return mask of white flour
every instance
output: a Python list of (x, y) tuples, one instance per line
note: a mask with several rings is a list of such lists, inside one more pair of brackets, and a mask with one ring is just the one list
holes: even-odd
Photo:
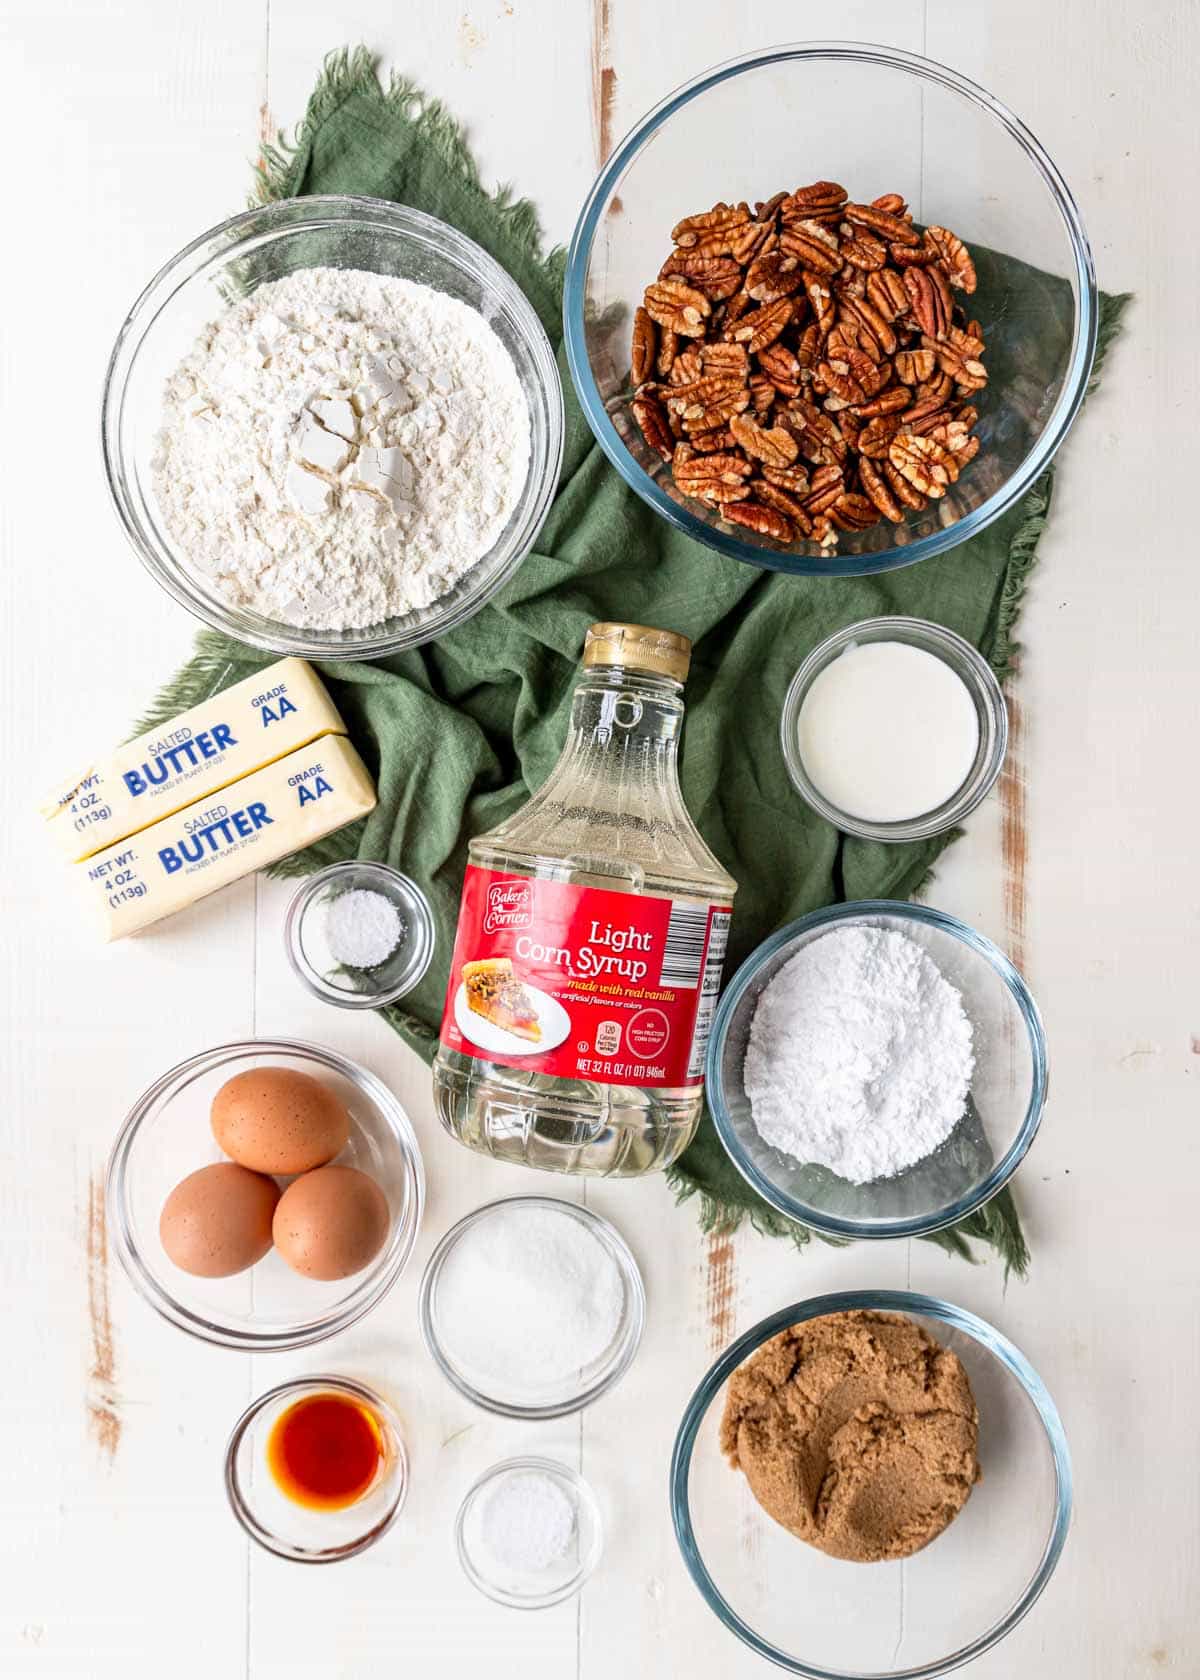
[(866, 927), (834, 928), (800, 949), (775, 975), (757, 1000), (743, 1074), (754, 1123), (764, 1141), (803, 1162), (820, 1164), (856, 1185), (893, 1176), (928, 1156), (947, 1138), (963, 1114), (974, 1066), (972, 1030), (959, 994), (919, 945), (898, 932)]
[(208, 328), (168, 382), (153, 472), (156, 494), (167, 526), (192, 563), (229, 603), (306, 629), (357, 629), (428, 605), (444, 594), (493, 546), (515, 505), (525, 480), (530, 450), (530, 415), (511, 357), (479, 312), (429, 287), (365, 271), (311, 268), (263, 285)]

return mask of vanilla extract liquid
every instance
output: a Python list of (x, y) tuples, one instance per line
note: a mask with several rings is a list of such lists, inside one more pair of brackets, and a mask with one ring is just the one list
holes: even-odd
[(702, 1109), (704, 1057), (719, 987), (735, 884), (708, 849), (686, 811), (678, 785), (677, 755), (690, 646), (682, 636), (638, 626), (603, 624), (589, 630), (564, 751), (544, 786), (517, 815), (471, 844), (433, 1081), (439, 1119), (459, 1141), (486, 1154), (548, 1170), (630, 1177), (669, 1166), (691, 1141)]

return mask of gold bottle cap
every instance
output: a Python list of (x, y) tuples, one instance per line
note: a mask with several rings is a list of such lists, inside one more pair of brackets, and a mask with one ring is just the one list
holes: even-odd
[(629, 670), (667, 676), (681, 683), (686, 679), (690, 665), (691, 641), (679, 633), (641, 625), (616, 622), (602, 622), (591, 625), (586, 634), (583, 661), (585, 667), (603, 665), (623, 667)]

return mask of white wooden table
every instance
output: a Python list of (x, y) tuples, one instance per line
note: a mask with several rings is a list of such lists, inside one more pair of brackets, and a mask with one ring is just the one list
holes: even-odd
[[(730, 7), (725, 0), (439, 0), (406, 6), (377, 0), (0, 0), (0, 133), (10, 181), (0, 300), (0, 561), (6, 1042), (0, 1110), (0, 1673), (12, 1680), (228, 1680), (388, 1674), (727, 1677), (767, 1672), (704, 1611), (676, 1553), (665, 1504), (666, 1459), (682, 1403), (714, 1351), (768, 1310), (807, 1294), (853, 1285), (910, 1286), (949, 1296), (1006, 1330), (1042, 1371), (1064, 1414), (1078, 1478), (1075, 1527), (1058, 1573), (1033, 1615), (972, 1672), (1030, 1680), (1200, 1673), (1196, 1418), (1200, 1380), (1195, 1226), (1200, 1048), (1196, 633), (1191, 450), (1200, 385), (1195, 322), (1200, 15), (1194, 5), (1084, 0), (846, 0), (829, 7)], [(512, 181), (540, 203), (549, 239), (566, 240), (602, 150), (667, 89), (714, 61), (781, 39), (836, 34), (921, 50), (981, 81), (1031, 123), (1080, 197), (1104, 285), (1139, 294), (1104, 386), (1071, 437), (1022, 630), (1028, 644), (1006, 782), (941, 868), (931, 896), (999, 939), (1021, 960), (1045, 1011), (1053, 1060), (1053, 1100), (1018, 1190), (1036, 1261), (1029, 1284), (1004, 1287), (996, 1263), (971, 1268), (919, 1243), (800, 1254), (749, 1233), (709, 1244), (660, 1182), (588, 1187), (589, 1204), (616, 1218), (641, 1258), (651, 1300), (646, 1344), (625, 1383), (581, 1418), (528, 1428), (476, 1414), (444, 1385), (421, 1346), (414, 1309), (420, 1268), (438, 1234), (473, 1204), (530, 1185), (520, 1172), (473, 1159), (437, 1131), (424, 1068), (380, 1022), (328, 1010), (305, 997), (285, 966), (279, 932), (287, 887), (252, 880), (124, 946), (94, 945), (40, 841), (30, 804), (50, 777), (119, 734), (188, 650), (193, 625), (137, 567), (107, 503), (95, 427), (103, 367), (120, 318), (149, 273), (191, 236), (243, 204), (257, 136), (297, 119), (326, 49), (361, 39), (416, 77), (467, 122), (489, 181)], [(271, 1032), (313, 1037), (362, 1060), (396, 1088), (421, 1133), (431, 1197), (415, 1263), (384, 1305), (353, 1333), (304, 1355), (247, 1359), (193, 1343), (138, 1302), (107, 1253), (99, 1202), (106, 1152), (127, 1103), (168, 1064), (213, 1042)], [(228, 1426), (251, 1396), (291, 1373), (328, 1368), (379, 1383), (402, 1408), (413, 1457), (412, 1497), (399, 1528), (361, 1560), (303, 1572), (250, 1547), (226, 1510), (219, 1469)], [(489, 1461), (528, 1447), (578, 1461), (607, 1501), (609, 1552), (581, 1601), (530, 1617), (492, 1607), (458, 1573), (450, 1529), (461, 1492)]]

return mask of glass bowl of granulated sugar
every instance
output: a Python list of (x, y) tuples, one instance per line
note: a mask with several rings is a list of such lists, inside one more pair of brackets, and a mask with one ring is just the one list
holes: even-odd
[(1047, 1090), (1046, 1046), (1039, 1011), (1020, 974), (995, 944), (952, 916), (922, 905), (882, 900), (838, 904), (792, 922), (758, 947), (735, 974), (721, 999), (709, 1048), (705, 1089), (720, 1139), (739, 1172), (768, 1203), (790, 1218), (834, 1238), (857, 1239), (911, 1237), (948, 1227), (983, 1205), (1009, 1181), (1037, 1134)]
[(371, 658), (423, 644), (471, 617), (510, 577), (533, 544), (556, 487), (563, 447), (563, 399), (553, 351), (536, 311), (506, 272), (478, 246), (441, 221), (404, 206), (371, 198), (316, 196), (273, 203), (232, 218), (193, 241), (152, 278), (122, 327), (110, 360), (103, 401), (102, 440), (111, 494), (132, 546), (156, 580), (202, 621), (256, 647), (311, 657)]

